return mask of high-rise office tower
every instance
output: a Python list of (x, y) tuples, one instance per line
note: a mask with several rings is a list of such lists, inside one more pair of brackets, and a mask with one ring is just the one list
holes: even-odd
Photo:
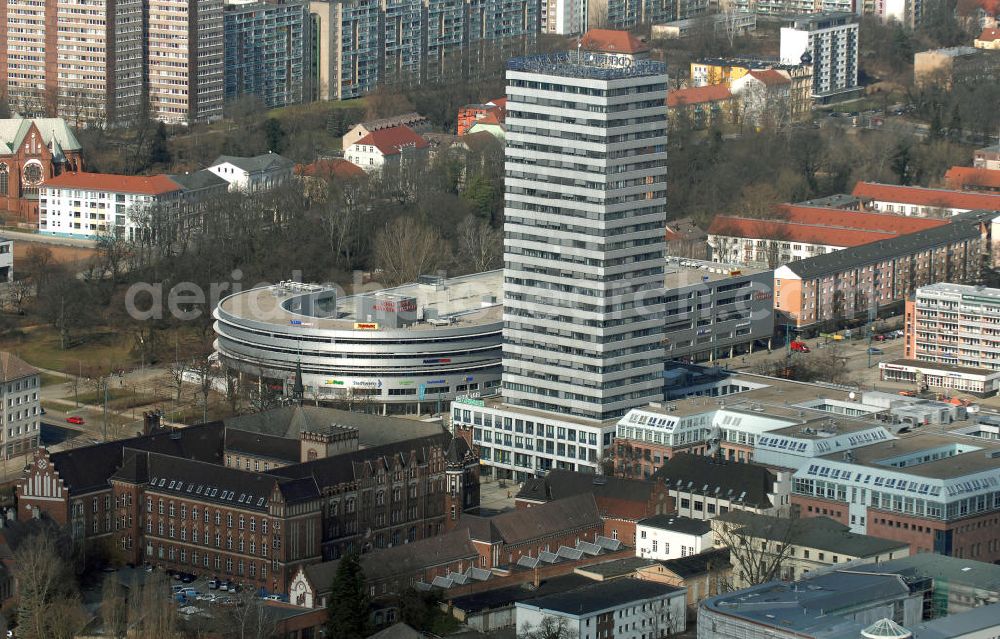
[(666, 71), (663, 63), (616, 55), (580, 51), (511, 59), (507, 67), (505, 246), (502, 397), (461, 397), (450, 405), (454, 431), (478, 446), (484, 475), (521, 481), (553, 468), (597, 472), (612, 441), (618, 418), (629, 410), (663, 398), (665, 293), (664, 286), (667, 168)]
[(662, 398), (665, 227), (667, 178), (667, 122), (662, 108), (668, 79), (662, 62), (625, 60), (621, 56), (578, 52), (513, 59), (508, 66), (506, 167), (503, 395), (510, 404), (599, 420), (616, 417), (633, 408)]

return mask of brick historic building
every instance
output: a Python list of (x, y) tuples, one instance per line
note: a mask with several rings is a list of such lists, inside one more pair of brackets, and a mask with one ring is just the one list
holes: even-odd
[[(478, 461), (466, 444), (436, 426), (320, 408), (294, 407), (171, 431), (161, 431), (152, 423), (144, 436), (51, 454), (39, 448), (32, 467), (18, 485), (18, 510), (21, 520), (42, 514), (67, 527), (77, 541), (103, 543), (119, 562), (144, 563), (237, 581), (267, 590), (284, 592), (298, 567), (354, 551), (365, 552), (431, 537), (443, 533), (453, 512), (478, 507)], [(266, 457), (269, 470), (246, 470), (246, 458), (260, 463)], [(298, 450), (302, 458), (291, 459), (291, 451)], [(274, 446), (276, 437), (284, 446)]]
[(68, 171), (83, 171), (82, 148), (71, 128), (60, 118), (12, 119), (0, 119), (0, 214), (6, 214), (8, 222), (30, 225), (37, 228), (39, 215), (38, 189), (48, 179)]

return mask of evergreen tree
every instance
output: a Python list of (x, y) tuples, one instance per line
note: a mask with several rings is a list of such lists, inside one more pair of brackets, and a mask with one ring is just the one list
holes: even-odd
[(274, 153), (279, 153), (283, 150), (285, 139), (285, 133), (279, 121), (274, 118), (268, 118), (264, 123), (263, 127), (268, 150)]
[(327, 607), (328, 614), (327, 629), (327, 636), (343, 639), (362, 639), (369, 635), (369, 615), (370, 601), (365, 589), (365, 577), (357, 555), (351, 553), (340, 560), (332, 586)]
[(171, 157), (167, 142), (167, 131), (164, 122), (159, 122), (150, 146), (149, 155), (149, 165), (170, 163)]

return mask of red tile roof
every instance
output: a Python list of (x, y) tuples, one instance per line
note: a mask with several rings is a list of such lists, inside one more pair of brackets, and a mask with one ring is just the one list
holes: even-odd
[(931, 206), (964, 209), (969, 210), (979, 209), (994, 210), (1000, 209), (1000, 194), (976, 193), (916, 187), (890, 185), (866, 182), (858, 182), (852, 192), (855, 197), (865, 198), (885, 202), (893, 202), (923, 206)]
[(945, 173), (944, 177), (945, 181), (949, 188), (956, 189), (962, 189), (967, 186), (970, 187), (983, 187), (989, 189), (1000, 189), (1000, 170), (993, 170), (984, 168), (964, 167), (952, 167)]
[(342, 178), (359, 177), (367, 175), (364, 170), (352, 163), (346, 160), (338, 158), (332, 159), (321, 159), (309, 164), (298, 164), (295, 168), (295, 174), (308, 177), (322, 177), (326, 178), (331, 177)]
[(639, 54), (650, 51), (650, 46), (626, 31), (603, 29), (590, 29), (581, 39), (582, 48), (586, 50), (607, 53)]
[(424, 148), (428, 146), (428, 141), (407, 126), (403, 125), (373, 131), (351, 145), (373, 145), (384, 155), (392, 155), (400, 153), (403, 148)]
[(674, 90), (668, 92), (666, 102), (669, 107), (674, 107), (718, 101), (727, 100), (732, 98), (731, 90), (725, 85), (720, 84)]
[(93, 173), (64, 173), (58, 176), (48, 179), (43, 183), (43, 187), (60, 188), (65, 188), (122, 193), (131, 193), (149, 195), (159, 195), (182, 190), (181, 186), (165, 175), (145, 176), (129, 176), (113, 174)]
[(708, 230), (709, 234), (736, 236), (734, 237), (780, 239), (794, 242), (849, 247), (900, 236), (948, 224), (947, 220), (900, 216), (887, 214), (858, 212), (826, 208), (784, 205), (777, 207), (776, 217), (771, 219), (754, 219), (735, 216), (716, 216)]
[(1000, 39), (1000, 29), (994, 28), (984, 28), (982, 32), (976, 39), (982, 41), (994, 41)]
[(791, 84), (791, 80), (778, 71), (773, 69), (768, 69), (766, 70), (758, 70), (750, 71), (748, 75), (752, 76), (768, 86), (787, 84)]

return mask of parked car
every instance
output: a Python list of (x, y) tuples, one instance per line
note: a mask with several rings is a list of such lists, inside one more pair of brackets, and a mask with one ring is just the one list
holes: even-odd
[(275, 601), (284, 602), (286, 598), (282, 595), (278, 594), (272, 594), (261, 598), (265, 601)]
[(218, 590), (220, 587), (220, 582), (218, 579), (214, 578), (208, 581), (208, 588), (214, 590)]
[(190, 573), (183, 573), (181, 576), (182, 583), (192, 583), (196, 578), (196, 576)]
[(889, 339), (887, 335), (883, 334), (877, 334), (873, 336), (873, 340), (879, 342), (883, 342)]
[(195, 598), (202, 594), (194, 588), (190, 587), (184, 587), (178, 592), (186, 597)]
[(883, 353), (882, 349), (875, 347), (869, 347), (868, 349), (868, 353), (872, 355), (879, 355), (883, 354)]
[(65, 419), (68, 423), (76, 425), (81, 425), (85, 424), (85, 420), (81, 417), (77, 416), (72, 416)]
[(803, 342), (797, 340), (793, 340), (790, 344), (790, 349), (795, 352), (807, 353), (811, 352), (810, 351), (809, 347)]

